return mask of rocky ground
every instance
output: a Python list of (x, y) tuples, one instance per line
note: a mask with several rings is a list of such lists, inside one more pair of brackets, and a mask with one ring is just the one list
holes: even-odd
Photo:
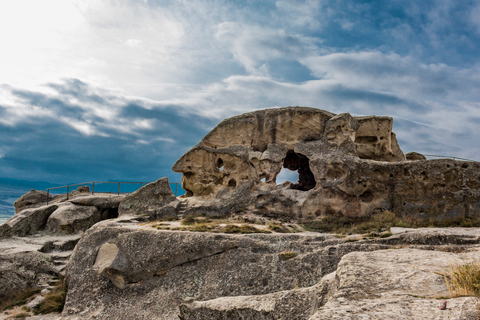
[[(478, 261), (480, 257), (480, 228), (395, 228), (380, 234), (364, 234), (340, 235), (308, 231), (294, 223), (280, 223), (275, 219), (248, 213), (223, 218), (191, 217), (185, 213), (180, 199), (170, 199), (163, 181), (145, 186), (143, 190), (121, 199), (110, 195), (77, 194), (67, 201), (65, 197), (49, 203), (32, 204), (24, 198), (16, 216), (0, 227), (0, 302), (30, 287), (38, 289), (32, 296), (14, 308), (0, 314), (0, 319), (28, 318), (35, 319), (190, 319), (474, 319), (480, 318), (476, 297), (458, 297), (447, 284), (445, 276), (451, 265)], [(63, 312), (33, 317), (34, 304), (53, 291), (61, 276), (66, 276), (67, 294)], [(158, 211), (158, 200), (169, 198), (169, 205)], [(448, 304), (444, 311), (439, 308), (444, 300)], [(123, 212), (119, 217), (111, 217), (117, 210)], [(139, 209), (152, 214), (138, 214)]]

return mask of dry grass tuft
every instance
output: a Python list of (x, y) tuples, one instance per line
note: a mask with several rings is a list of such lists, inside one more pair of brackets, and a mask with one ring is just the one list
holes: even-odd
[(279, 258), (284, 261), (291, 259), (297, 256), (298, 255), (294, 252), (286, 251), (288, 252), (282, 252), (278, 254)]
[(45, 300), (40, 304), (34, 308), (34, 314), (45, 314), (55, 312), (62, 312), (64, 307), (67, 290), (64, 282), (64, 278), (62, 276), (59, 280), (59, 284), (56, 286), (54, 290), (45, 296)]
[(465, 263), (461, 263), (457, 262), (451, 264), (447, 271), (444, 275), (447, 286), (451, 296), (453, 297), (466, 296), (471, 296), (480, 297), (480, 264), (477, 260), (473, 260)]

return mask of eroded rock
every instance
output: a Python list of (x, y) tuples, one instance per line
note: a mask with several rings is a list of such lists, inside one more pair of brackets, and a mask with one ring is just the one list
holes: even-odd
[(53, 199), (53, 196), (48, 194), (46, 191), (38, 191), (33, 189), (23, 195), (14, 202), (15, 212), (18, 213), (24, 209), (33, 208), (39, 207), (47, 204), (47, 200)]
[(59, 206), (55, 204), (35, 208), (25, 209), (15, 215), (4, 223), (0, 225), (0, 237), (21, 236), (32, 234), (45, 229), (47, 221), (50, 216)]
[(178, 201), (172, 191), (169, 183), (168, 178), (162, 178), (154, 182), (148, 184), (128, 195), (120, 202), (118, 211), (120, 215), (132, 214), (147, 215), (153, 218), (172, 217), (176, 217), (176, 208), (178, 204)]
[[(326, 216), (347, 216), (353, 218), (363, 217), (387, 210), (394, 212), (398, 217), (429, 220), (442, 220), (480, 216), (480, 163), (448, 160), (406, 161), (392, 130), (393, 118), (380, 116), (354, 117), (348, 114), (336, 115), (319, 109), (299, 107), (288, 107), (256, 111), (233, 117), (223, 121), (202, 139), (200, 143), (180, 158), (173, 167), (174, 171), (182, 173), (182, 186), (185, 191), (184, 204), (186, 214), (201, 213), (224, 215), (244, 211), (295, 221), (319, 220)], [(298, 173), (298, 180), (277, 185), (277, 177), (282, 167)], [(218, 202), (229, 204), (228, 210), (216, 210)], [(244, 194), (241, 203), (237, 200), (239, 187)]]
[(63, 234), (71, 234), (86, 230), (98, 222), (102, 220), (102, 213), (94, 206), (82, 206), (69, 203), (64, 203), (50, 215), (46, 224), (46, 229), (51, 232)]

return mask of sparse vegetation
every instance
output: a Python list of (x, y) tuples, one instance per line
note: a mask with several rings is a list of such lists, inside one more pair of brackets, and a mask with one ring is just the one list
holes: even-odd
[(285, 261), (286, 260), (292, 259), (293, 258), (297, 256), (298, 255), (294, 252), (286, 251), (288, 252), (282, 252), (278, 254), (278, 255), (280, 259)]
[(40, 289), (38, 289), (26, 288), (25, 290), (14, 296), (10, 299), (0, 304), (0, 311), (11, 309), (16, 306), (20, 306), (25, 304), (31, 301), (32, 300), (34, 295), (40, 292)]
[(465, 263), (456, 262), (451, 264), (449, 268), (444, 275), (447, 286), (450, 293), (451, 297), (467, 296), (471, 296), (480, 297), (480, 264), (477, 260), (473, 260)]
[(228, 233), (243, 233), (241, 234), (250, 233), (270, 233), (270, 231), (262, 230), (250, 225), (240, 225), (240, 226), (232, 224), (229, 224), (222, 228), (221, 232)]
[(60, 277), (57, 286), (49, 293), (45, 296), (45, 300), (40, 304), (34, 308), (34, 314), (45, 314), (55, 312), (62, 312), (65, 303), (66, 293), (67, 292), (63, 277)]
[(304, 222), (303, 225), (308, 231), (315, 231), (330, 232), (344, 234), (358, 234), (373, 233), (377, 234), (381, 237), (386, 237), (392, 235), (387, 232), (379, 233), (388, 230), (392, 227), (405, 227), (409, 228), (430, 227), (480, 227), (480, 218), (462, 217), (442, 220), (402, 218), (389, 211), (383, 211), (383, 212), (367, 217), (352, 218), (343, 216), (330, 215), (326, 216), (321, 220), (309, 221)]

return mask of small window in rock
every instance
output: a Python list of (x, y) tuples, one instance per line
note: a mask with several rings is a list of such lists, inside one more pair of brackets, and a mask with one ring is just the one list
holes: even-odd
[(261, 182), (265, 182), (264, 183), (266, 182), (266, 178), (264, 176), (262, 179), (261, 177)]
[(298, 154), (293, 151), (289, 151), (284, 161), (283, 168), (277, 177), (277, 182), (290, 181), (292, 180), (297, 182), (292, 184), (291, 189), (294, 189), (303, 191), (307, 191), (315, 187), (316, 183), (314, 176), (310, 169), (309, 164), (308, 158), (300, 154)]
[(223, 170), (224, 164), (222, 159), (220, 157), (217, 161), (217, 168), (221, 170)]

